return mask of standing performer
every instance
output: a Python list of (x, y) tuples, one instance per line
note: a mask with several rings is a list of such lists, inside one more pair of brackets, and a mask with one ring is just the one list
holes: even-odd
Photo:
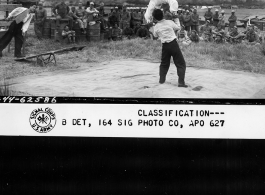
[(47, 13), (46, 9), (43, 9), (43, 5), (41, 4), (39, 4), (39, 8), (37, 10), (36, 8), (35, 15), (34, 30), (36, 35), (38, 39), (41, 39), (43, 35), (43, 27), (45, 20), (47, 17)]
[(10, 25), (8, 30), (5, 34), (0, 40), (0, 59), (2, 56), (2, 51), (5, 49), (12, 39), (14, 36), (15, 42), (15, 52), (14, 56), (18, 58), (23, 57), (21, 54), (21, 50), (23, 45), (24, 39), (25, 34), (28, 29), (29, 26), (33, 16), (34, 15), (30, 13), (34, 13), (36, 8), (37, 7), (33, 6), (28, 9), (23, 7), (19, 7), (13, 10), (5, 20), (9, 20), (14, 19), (14, 20)]
[(184, 58), (178, 44), (176, 39), (177, 39), (175, 32), (175, 31), (180, 30), (178, 25), (177, 25), (172, 21), (163, 19), (163, 14), (162, 10), (158, 9), (156, 9), (157, 10), (154, 10), (152, 16), (153, 14), (154, 19), (158, 21), (156, 25), (154, 27), (154, 36), (159, 38), (161, 40), (162, 44), (162, 55), (160, 67), (160, 73), (159, 71), (160, 76), (159, 83), (161, 84), (165, 83), (166, 79), (166, 76), (170, 66), (171, 57), (173, 57), (173, 60), (177, 68), (178, 80), (178, 87), (189, 87), (185, 84), (185, 80), (186, 64)]

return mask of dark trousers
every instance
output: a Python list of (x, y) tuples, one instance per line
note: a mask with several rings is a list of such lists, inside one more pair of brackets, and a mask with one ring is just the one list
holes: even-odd
[(0, 40), (0, 52), (2, 52), (8, 45), (11, 41), (14, 36), (15, 42), (15, 57), (17, 57), (21, 56), (21, 51), (23, 44), (24, 38), (22, 34), (22, 30), (23, 22), (22, 22), (18, 24), (14, 20), (9, 27), (8, 31), (5, 34)]
[(185, 84), (185, 78), (186, 64), (184, 58), (177, 42), (176, 39), (168, 43), (163, 43), (162, 48), (162, 55), (160, 67), (160, 83), (164, 83), (165, 82), (167, 73), (169, 69), (170, 65), (171, 55), (173, 58), (174, 64), (176, 65), (177, 69), (177, 73), (179, 78), (178, 80), (179, 84)]

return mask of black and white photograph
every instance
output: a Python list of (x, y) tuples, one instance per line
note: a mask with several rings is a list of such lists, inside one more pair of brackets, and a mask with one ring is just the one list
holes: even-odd
[(262, 194), (265, 190), (265, 64), (265, 0), (53, 0), (0, 0), (0, 194), (46, 194), (133, 195), (156, 194), (161, 195), (214, 194), (223, 195), (246, 194), (251, 195)]
[(264, 35), (265, 23), (265, 1), (257, 0), (229, 0), (225, 1), (211, 0), (112, 0), (96, 1), (30, 0), (2, 0), (0, 6), (0, 53), (1, 95), (38, 96), (143, 98), (218, 98), (249, 99), (263, 99), (265, 95), (264, 61), (265, 57)]

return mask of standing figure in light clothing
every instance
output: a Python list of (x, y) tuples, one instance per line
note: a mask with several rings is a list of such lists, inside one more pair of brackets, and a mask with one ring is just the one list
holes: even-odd
[(173, 57), (173, 59), (174, 63), (177, 68), (178, 80), (178, 87), (188, 87), (185, 83), (186, 62), (185, 61), (183, 56), (176, 39), (177, 39), (175, 32), (175, 31), (180, 30), (179, 26), (178, 26), (172, 21), (163, 19), (163, 14), (162, 10), (158, 9), (154, 10), (153, 15), (154, 19), (158, 21), (157, 23), (154, 27), (154, 36), (159, 38), (161, 40), (162, 44), (162, 55), (159, 74), (160, 76), (159, 83), (161, 84), (165, 83), (166, 79), (166, 76), (170, 66), (171, 57)]
[(22, 57), (21, 50), (23, 45), (24, 39), (25, 34), (28, 29), (28, 28), (33, 17), (33, 13), (34, 13), (36, 8), (37, 7), (33, 6), (28, 9), (23, 7), (19, 7), (15, 9), (10, 13), (6, 19), (7, 20), (14, 20), (10, 25), (8, 30), (5, 34), (0, 40), (0, 59), (2, 56), (2, 52), (7, 46), (11, 41), (14, 36), (15, 42), (15, 57), (19, 58)]

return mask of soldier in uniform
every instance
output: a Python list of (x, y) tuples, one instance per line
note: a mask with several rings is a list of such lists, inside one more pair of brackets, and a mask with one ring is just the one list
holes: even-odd
[(199, 41), (199, 36), (197, 31), (193, 30), (192, 29), (191, 33), (190, 37), (189, 37), (192, 42), (198, 43)]
[(191, 30), (193, 30), (197, 31), (198, 34), (199, 31), (199, 14), (198, 16), (197, 11), (198, 10), (194, 9), (192, 14), (191, 15)]
[(182, 10), (183, 9), (180, 9), (177, 11), (180, 23), (181, 27), (183, 25), (184, 21)]
[(235, 10), (232, 10), (231, 15), (228, 19), (229, 23), (229, 29), (231, 29), (235, 27), (236, 25), (237, 17), (235, 15)]
[(140, 28), (137, 30), (136, 35), (136, 36), (142, 38), (146, 38), (144, 39), (148, 38), (150, 33), (149, 32), (145, 25), (142, 24)]
[(122, 38), (122, 30), (119, 28), (118, 23), (115, 23), (114, 27), (111, 29), (111, 39), (114, 41), (121, 40)]
[(46, 9), (43, 9), (43, 6), (40, 2), (38, 9), (36, 9), (35, 14), (34, 30), (36, 35), (38, 39), (41, 39), (43, 35), (43, 27), (45, 20), (47, 17), (47, 13)]
[(205, 25), (202, 26), (200, 30), (200, 34), (202, 35), (202, 39), (207, 42), (212, 42), (213, 40), (213, 34), (212, 29), (210, 25), (210, 21), (208, 20), (207, 20)]
[(93, 20), (99, 13), (99, 12), (94, 6), (94, 2), (90, 2), (90, 8), (89, 6), (86, 10), (86, 13), (88, 17), (88, 22), (93, 21)]
[(246, 40), (250, 43), (256, 43), (254, 42), (258, 43), (259, 41), (259, 37), (255, 31), (254, 29), (254, 25), (251, 25), (247, 33), (246, 34)]
[(70, 8), (65, 4), (64, 0), (61, 0), (61, 3), (58, 4), (54, 7), (53, 12), (53, 13), (56, 17), (56, 27), (59, 28), (60, 26), (60, 19), (68, 19), (69, 21), (69, 26), (71, 30), (73, 27), (73, 18), (68, 15), (70, 11)]
[(217, 8), (215, 11), (215, 14), (213, 16), (213, 26), (217, 27), (217, 26), (219, 22), (219, 12)]
[(119, 20), (119, 18), (117, 16), (116, 10), (114, 9), (113, 9), (109, 16), (108, 20), (109, 24), (110, 27), (114, 27), (116, 22), (117, 24)]
[(124, 36), (129, 39), (134, 35), (133, 29), (131, 29), (129, 25), (124, 28), (122, 33), (123, 35)]
[(140, 12), (138, 11), (140, 10), (136, 10), (136, 11), (132, 13), (133, 26), (135, 27), (136, 26), (139, 24), (140, 26), (142, 23), (142, 16)]
[(184, 45), (189, 45), (191, 42), (190, 37), (189, 39), (186, 29), (185, 31), (185, 27), (186, 26), (182, 25), (180, 30), (178, 31), (177, 32), (177, 36), (178, 42), (182, 43)]
[(209, 6), (208, 11), (206, 11), (204, 15), (205, 19), (205, 21), (209, 20), (211, 25), (211, 22), (212, 24), (213, 14), (210, 7)]
[(85, 29), (87, 28), (87, 16), (85, 11), (82, 6), (82, 3), (79, 3), (78, 6), (78, 10), (77, 8), (75, 13), (77, 17), (77, 22), (78, 22), (82, 32), (83, 33), (85, 34), (86, 33)]
[(219, 19), (218, 28), (221, 29), (225, 30), (225, 18), (224, 14), (225, 14), (224, 10), (222, 10), (220, 16), (219, 14)]
[(129, 12), (128, 13), (127, 8), (125, 4), (122, 9), (121, 17), (120, 28), (123, 29), (124, 29), (128, 26), (130, 26), (131, 16)]
[(184, 16), (183, 17), (184, 22), (183, 23), (185, 27), (185, 30), (189, 33), (191, 29), (191, 16), (188, 9), (187, 11), (186, 9), (186, 12)]

